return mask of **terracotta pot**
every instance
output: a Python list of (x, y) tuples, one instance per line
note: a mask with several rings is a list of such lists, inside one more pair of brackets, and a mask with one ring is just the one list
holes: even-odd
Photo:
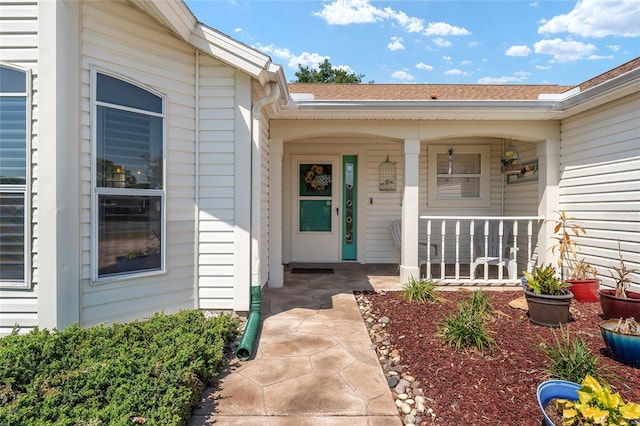
[(625, 364), (638, 368), (640, 368), (640, 335), (623, 334), (618, 332), (613, 331), (617, 325), (619, 320), (613, 319), (603, 321), (599, 324), (604, 342), (611, 351), (615, 359)]
[(527, 300), (529, 312), (529, 318), (532, 323), (552, 327), (558, 327), (570, 321), (570, 313), (569, 309), (573, 295), (570, 291), (563, 295), (538, 295), (525, 289), (525, 295)]
[(611, 318), (616, 319), (622, 318), (624, 319), (632, 317), (637, 321), (640, 321), (640, 293), (631, 292), (627, 292), (628, 298), (626, 299), (620, 298), (615, 296), (615, 290), (611, 289), (599, 290), (600, 302), (604, 318), (607, 319)]
[(570, 290), (574, 295), (575, 300), (579, 302), (586, 303), (594, 303), (599, 301), (598, 288), (599, 290), (599, 279), (595, 278), (590, 279), (580, 280), (567, 280), (567, 282), (572, 284)]

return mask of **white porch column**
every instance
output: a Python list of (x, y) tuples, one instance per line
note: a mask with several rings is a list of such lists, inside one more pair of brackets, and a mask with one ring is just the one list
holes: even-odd
[(418, 258), (418, 238), (419, 216), (419, 166), (420, 140), (414, 139), (404, 140), (404, 191), (402, 197), (402, 238), (400, 272), (400, 280), (401, 284), (407, 283), (412, 276), (416, 279), (420, 278)]
[(79, 162), (80, 136), (80, 2), (74, 1), (39, 2), (38, 29), (38, 154), (37, 185), (34, 189), (37, 193), (37, 208), (38, 284), (38, 326), (62, 329), (74, 322), (80, 322), (80, 274), (82, 257), (80, 251), (80, 166)]
[(272, 138), (270, 141), (269, 164), (269, 188), (270, 192), (269, 203), (269, 272), (268, 286), (272, 288), (282, 288), (284, 279), (283, 254), (282, 236), (283, 236), (282, 204), (283, 196), (282, 192), (283, 174), (283, 140), (279, 138)]
[[(538, 215), (542, 216), (546, 219), (550, 219), (555, 218), (559, 209), (559, 194), (558, 187), (560, 176), (560, 141), (556, 139), (548, 139), (543, 143), (539, 144), (537, 148), (537, 153), (539, 162), (538, 183)], [(545, 221), (540, 228), (538, 235), (538, 264), (551, 263), (555, 266), (557, 258), (549, 249), (553, 242), (551, 238), (553, 231), (554, 224), (550, 222)]]

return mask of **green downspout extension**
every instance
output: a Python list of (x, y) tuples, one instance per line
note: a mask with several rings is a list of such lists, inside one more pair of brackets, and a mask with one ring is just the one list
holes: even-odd
[(237, 352), (237, 356), (241, 361), (245, 361), (249, 359), (253, 351), (253, 347), (258, 331), (260, 320), (261, 294), (261, 289), (258, 285), (251, 288), (251, 297), (250, 310), (243, 334), (238, 346)]

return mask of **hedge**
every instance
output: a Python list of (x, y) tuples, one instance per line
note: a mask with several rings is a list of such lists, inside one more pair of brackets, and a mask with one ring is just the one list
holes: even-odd
[(157, 425), (188, 425), (192, 406), (198, 401), (203, 390), (220, 371), (224, 364), (226, 346), (237, 336), (238, 320), (226, 314), (207, 317), (196, 309), (172, 315), (157, 314), (147, 320), (109, 326), (82, 328), (75, 324), (63, 330), (36, 329), (25, 335), (12, 334), (0, 339), (0, 425), (130, 425), (134, 424)]

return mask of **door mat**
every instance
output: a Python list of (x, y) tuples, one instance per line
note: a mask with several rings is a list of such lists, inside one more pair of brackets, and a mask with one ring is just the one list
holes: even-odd
[(334, 272), (333, 268), (301, 268), (295, 267), (297, 268), (292, 268), (291, 273), (294, 274), (333, 274)]

